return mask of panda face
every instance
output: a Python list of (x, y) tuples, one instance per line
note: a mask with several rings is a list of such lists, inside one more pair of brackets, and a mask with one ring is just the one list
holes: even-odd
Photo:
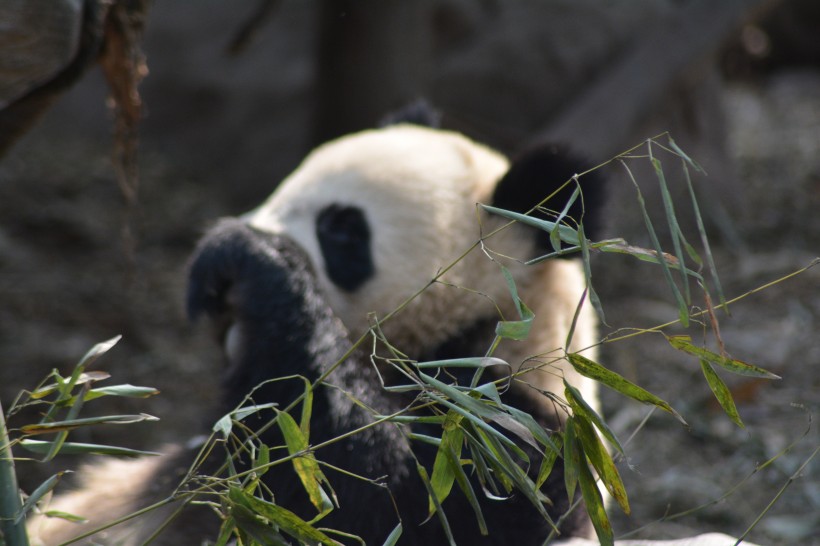
[[(480, 237), (476, 203), (489, 203), (496, 183), (509, 168), (504, 157), (455, 133), (407, 125), (399, 125), (345, 137), (316, 149), (261, 207), (249, 215), (248, 222), (261, 231), (289, 236), (307, 251), (319, 276), (319, 280), (335, 312), (354, 333), (361, 333), (367, 326), (369, 312), (382, 317), (428, 283)], [(457, 308), (465, 307), (473, 318), (478, 304), (483, 312), (492, 313), (492, 302), (437, 283), (425, 292), (388, 329), (406, 346), (436, 343), (465, 325), (470, 317), (458, 317)], [(443, 278), (451, 285), (480, 289), (475, 283), (499, 270), (477, 251), (476, 257), (467, 259)], [(446, 324), (418, 328), (438, 315)], [(475, 299), (479, 303), (460, 304), (464, 297)]]

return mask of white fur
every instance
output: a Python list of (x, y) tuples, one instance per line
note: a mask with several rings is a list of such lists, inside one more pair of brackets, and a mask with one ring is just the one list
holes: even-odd
[[(59, 544), (99, 528), (148, 506), (152, 497), (159, 499), (171, 493), (175, 484), (158, 484), (156, 480), (159, 470), (167, 458), (173, 456), (178, 449), (173, 447), (160, 456), (126, 460), (104, 458), (81, 468), (79, 475), (79, 487), (73, 491), (57, 496), (44, 507), (47, 511), (59, 511), (87, 518), (86, 522), (78, 523), (55, 517), (34, 516), (27, 525), (32, 546), (47, 546)], [(104, 544), (135, 546), (143, 543), (171, 513), (170, 507), (152, 511), (134, 520), (136, 524), (123, 523), (76, 543), (81, 545)]]

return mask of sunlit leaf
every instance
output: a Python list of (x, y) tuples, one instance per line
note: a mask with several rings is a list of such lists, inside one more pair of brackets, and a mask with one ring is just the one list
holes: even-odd
[(108, 340), (97, 344), (83, 356), (77, 365), (78, 368), (86, 368), (92, 364), (101, 356), (107, 352), (112, 348), (122, 339), (122, 335), (118, 335)]
[[(85, 384), (91, 382), (101, 381), (110, 378), (110, 374), (102, 371), (88, 371), (79, 375), (77, 380), (74, 385), (76, 386)], [(35, 390), (30, 396), (33, 399), (41, 399), (65, 386), (65, 382), (62, 381), (58, 383), (51, 383), (43, 386)], [(97, 389), (93, 389), (89, 392), (93, 392)], [(56, 369), (54, 373), (56, 375)]]
[(313, 454), (306, 451), (308, 447), (308, 440), (302, 433), (300, 428), (292, 417), (287, 412), (280, 412), (277, 422), (285, 440), (290, 455), (300, 454), (292, 459), (292, 464), (304, 487), (309, 496), (311, 502), (319, 513), (317, 519), (333, 510), (333, 503), (323, 489), (321, 484), (329, 484)]
[(388, 536), (382, 546), (396, 546), (400, 537), (401, 537), (403, 529), (401, 523), (399, 523)]
[(85, 397), (86, 401), (108, 395), (113, 396), (139, 398), (147, 398), (159, 394), (160, 391), (152, 387), (136, 386), (128, 384), (118, 385), (91, 389)]
[(32, 435), (72, 430), (78, 428), (95, 425), (104, 424), (131, 424), (146, 421), (158, 421), (158, 418), (147, 414), (141, 414), (137, 415), (120, 415), (93, 417), (59, 421), (55, 422), (25, 425), (20, 429), (23, 434)]
[(479, 529), (482, 535), (487, 535), (488, 532), (486, 524), (478, 499), (466, 474), (459, 458), (459, 454), (452, 450), (447, 450), (445, 453), (452, 469), (457, 484), (467, 499), (475, 514)]
[(715, 371), (710, 363), (704, 359), (700, 359), (701, 368), (709, 386), (719, 403), (731, 420), (741, 428), (745, 427), (740, 417), (730, 392), (727, 386)]
[(617, 438), (608, 426), (592, 407), (584, 400), (579, 390), (572, 386), (564, 380), (565, 391), (565, 395), (572, 408), (574, 413), (582, 415), (592, 423), (602, 433), (609, 443), (615, 447), (620, 453), (624, 453), (623, 448)]
[[(580, 464), (578, 468), (578, 482), (580, 486), (581, 493), (598, 539), (601, 546), (614, 546), (614, 538), (613, 531), (604, 506), (602, 497), (595, 480), (586, 464)], [(579, 444), (580, 457), (584, 456), (582, 449)]]
[(433, 491), (429, 476), (426, 470), (422, 465), (417, 463), (416, 466), (417, 472), (427, 490), (429, 496), (435, 506), (435, 512), (441, 524), (450, 545), (452, 546), (456, 546), (456, 544), (448, 520), (439, 500)]
[(47, 494), (55, 488), (66, 471), (61, 471), (51, 476), (36, 488), (28, 497), (14, 520), (15, 525), (19, 524), (28, 512)]
[[(317, 543), (329, 546), (338, 546), (339, 543), (311, 525), (289, 510), (280, 506), (267, 502), (248, 494), (238, 487), (231, 487), (228, 494), (228, 498), (231, 503), (234, 517), (241, 518), (245, 523), (249, 523), (248, 516), (254, 521), (259, 521), (252, 515), (257, 514), (270, 521), (282, 531), (300, 541), (310, 543)], [(256, 529), (258, 533), (263, 529)]]
[(713, 352), (705, 348), (693, 345), (690, 336), (681, 335), (679, 336), (667, 336), (667, 339), (672, 346), (677, 349), (693, 355), (708, 362), (719, 366), (733, 373), (744, 376), (768, 379), (781, 379), (779, 376), (759, 367), (734, 359), (729, 358)]
[(687, 424), (683, 417), (667, 403), (658, 397), (632, 383), (620, 375), (577, 353), (569, 353), (567, 358), (577, 372), (584, 376), (595, 380), (612, 389), (640, 402), (657, 406), (673, 415), (683, 424)]
[(503, 338), (515, 340), (523, 340), (528, 337), (534, 317), (534, 313), (523, 303), (519, 297), (516, 285), (513, 276), (506, 267), (501, 266), (502, 273), (507, 283), (509, 291), (521, 320), (515, 321), (500, 321), (496, 327), (496, 335)]
[(462, 358), (442, 360), (430, 361), (416, 363), (415, 366), (420, 369), (445, 367), (464, 368), (485, 368), (493, 366), (510, 366), (507, 362), (499, 358), (491, 357), (470, 357), (468, 358)]
[(65, 512), (61, 511), (53, 510), (49, 510), (44, 513), (45, 517), (62, 519), (70, 522), (77, 523), (84, 523), (89, 520), (80, 516)]
[[(59, 452), (63, 454), (84, 454), (107, 455), (129, 457), (137, 457), (145, 455), (157, 456), (161, 453), (135, 450), (121, 447), (95, 444), (67, 442), (62, 442)], [(48, 453), (53, 448), (54, 442), (24, 439), (19, 442), (19, 445), (28, 451), (39, 454)]]
[(578, 232), (574, 229), (566, 225), (557, 223), (510, 211), (482, 204), (481, 207), (489, 212), (521, 223), (550, 233), (557, 229), (561, 241), (573, 245), (577, 245), (579, 240)]
[[(464, 417), (451, 410), (447, 414), (443, 427), (443, 431), (434, 462), (433, 469), (430, 479), (430, 483), (432, 491), (439, 503), (443, 503), (449, 494), (455, 479), (455, 471), (448, 458), (448, 452), (452, 451), (458, 460), (461, 452), (463, 440), (463, 433), (459, 425)], [(428, 505), (428, 515), (432, 515), (436, 507), (431, 495)]]
[(539, 468), (539, 472), (535, 484), (537, 489), (540, 489), (546, 481), (551, 473), (559, 454), (558, 448), (559, 450), (561, 448), (563, 441), (563, 436), (559, 433), (554, 433), (550, 440), (556, 449), (552, 449), (545, 451), (541, 464)]
[(623, 482), (611, 456), (602, 443), (590, 422), (584, 417), (580, 415), (574, 416), (576, 440), (580, 442), (583, 452), (597, 472), (599, 477), (608, 491), (627, 515), (631, 512)]
[(576, 487), (578, 483), (579, 468), (581, 464), (579, 445), (576, 440), (576, 434), (573, 417), (568, 417), (565, 423), (563, 452), (564, 466), (564, 482), (570, 505), (574, 498)]

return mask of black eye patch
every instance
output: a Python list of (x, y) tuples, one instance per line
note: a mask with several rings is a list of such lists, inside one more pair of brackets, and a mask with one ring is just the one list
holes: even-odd
[(333, 204), (323, 209), (319, 214), (316, 221), (316, 230), (318, 240), (325, 264), (326, 272), (331, 281), (345, 291), (353, 292), (365, 283), (375, 273), (370, 243), (370, 228), (362, 210), (356, 207)]

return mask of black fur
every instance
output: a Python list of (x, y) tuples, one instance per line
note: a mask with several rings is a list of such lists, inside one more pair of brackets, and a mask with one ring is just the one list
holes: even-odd
[[(287, 238), (260, 233), (238, 220), (222, 221), (199, 245), (190, 269), (189, 312), (194, 319), (204, 313), (213, 319), (222, 332), (230, 324), (240, 327), (243, 346), (225, 384), (226, 410), (234, 406), (258, 383), (271, 378), (298, 373), (312, 381), (338, 361), (350, 345), (349, 333), (334, 315), (319, 291), (307, 257)], [(381, 424), (317, 451), (317, 459), (372, 478), (385, 476), (384, 482), (395, 498), (405, 528), (399, 544), (446, 544), (446, 540), (437, 517), (420, 526), (427, 516), (427, 493), (418, 476), (413, 453), (427, 470), (431, 471), (436, 449), (424, 443), (409, 443), (402, 429), (393, 424)], [(457, 487), (443, 504), (458, 545), (541, 544), (551, 528), (521, 494), (504, 501), (491, 501), (482, 497), (480, 485), (474, 483), (490, 533), (489, 537), (480, 536), (473, 511)], [(369, 544), (381, 544), (398, 522), (392, 502), (385, 489), (325, 470), (342, 505), (322, 521), (320, 526), (341, 529), (361, 536)], [(315, 390), (310, 442), (314, 445), (371, 422), (373, 418), (338, 389), (321, 386)], [(351, 393), (365, 404), (384, 414), (403, 408), (408, 401), (403, 395), (389, 394), (381, 388), (374, 368), (354, 356), (342, 363), (326, 381)], [(295, 474), (289, 465), (276, 465), (265, 477), (266, 483), (275, 493), (277, 502), (308, 519), (315, 515)], [(304, 389), (300, 381), (278, 381), (255, 390), (254, 403), (277, 402), (282, 409)], [(547, 509), (555, 518), (567, 510), (562, 478), (556, 474), (543, 489), (556, 505)], [(571, 536), (586, 528), (585, 516), (578, 510), (564, 524), (562, 531)], [(271, 428), (262, 438), (268, 445), (281, 445), (282, 439)], [(532, 471), (537, 472), (539, 457), (532, 449), (522, 445), (532, 459)], [(444, 345), (438, 356), (460, 351), (458, 343)], [(511, 398), (506, 402), (517, 406), (527, 401)]]
[(441, 124), (442, 113), (434, 108), (427, 100), (420, 98), (385, 116), (379, 122), (378, 127), (385, 127), (402, 123), (406, 123), (433, 128), (439, 128)]
[(327, 207), (320, 212), (316, 220), (317, 237), (325, 264), (326, 273), (332, 282), (344, 291), (354, 292), (375, 274), (370, 243), (371, 237), (369, 225), (362, 210), (358, 207), (344, 206), (334, 204)]
[[(493, 206), (523, 214), (557, 190), (556, 194), (544, 204), (544, 208), (554, 211), (554, 216), (540, 211), (533, 215), (552, 221), (564, 208), (577, 186), (573, 180), (559, 191), (558, 189), (575, 175), (586, 171), (591, 167), (558, 145), (546, 145), (531, 149), (521, 154), (512, 161), (510, 169), (497, 184), (493, 199)], [(596, 240), (601, 236), (602, 226), (602, 209), (605, 203), (604, 180), (598, 171), (592, 171), (579, 178), (582, 193), (569, 209), (568, 215), (576, 224), (582, 222), (587, 239)], [(548, 234), (539, 231), (538, 242), (539, 249), (547, 251), (552, 249)]]

